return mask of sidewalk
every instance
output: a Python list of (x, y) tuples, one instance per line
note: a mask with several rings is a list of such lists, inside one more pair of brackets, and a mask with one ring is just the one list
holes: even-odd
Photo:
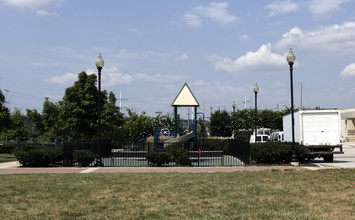
[(164, 173), (173, 172), (184, 173), (215, 172), (227, 172), (250, 171), (256, 171), (277, 169), (282, 170), (288, 169), (301, 170), (313, 169), (318, 167), (302, 166), (296, 167), (284, 165), (285, 166), (248, 166), (214, 167), (57, 167), (35, 168), (20, 167), (19, 163), (15, 161), (15, 162), (0, 163), (0, 174), (18, 174), (51, 173), (152, 173), (157, 172)]

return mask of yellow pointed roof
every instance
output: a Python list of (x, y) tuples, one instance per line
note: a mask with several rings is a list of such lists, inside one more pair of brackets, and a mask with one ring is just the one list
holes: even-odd
[(199, 107), (199, 104), (189, 87), (187, 83), (185, 83), (177, 96), (174, 101), (173, 100), (172, 106), (178, 106), (195, 107)]

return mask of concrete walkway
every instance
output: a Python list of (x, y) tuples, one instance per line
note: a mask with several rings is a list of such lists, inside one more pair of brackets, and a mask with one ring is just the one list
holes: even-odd
[(48, 173), (152, 173), (157, 172), (164, 173), (173, 172), (184, 173), (215, 172), (226, 172), (249, 171), (256, 171), (278, 169), (282, 170), (289, 169), (301, 170), (305, 170), (308, 168), (301, 166), (297, 167), (287, 166), (244, 166), (222, 167), (91, 167), (87, 168), (75, 167), (63, 167), (35, 168), (19, 167), (19, 164), (16, 162), (9, 162), (5, 164), (7, 165), (1, 164), (0, 169), (0, 174), (25, 174)]

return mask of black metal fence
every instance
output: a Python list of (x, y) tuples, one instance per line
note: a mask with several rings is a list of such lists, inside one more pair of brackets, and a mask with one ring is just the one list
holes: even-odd
[[(250, 143), (242, 140), (207, 140), (203, 144), (202, 142), (172, 143), (159, 143), (155, 144), (151, 142), (146, 142), (138, 146), (127, 145), (120, 143), (102, 142), (100, 148), (98, 142), (70, 142), (64, 143), (64, 164), (67, 166), (72, 166), (75, 162), (72, 157), (74, 149), (91, 151), (100, 156), (105, 167), (132, 167), (147, 166), (151, 165), (146, 158), (148, 153), (153, 152), (170, 152), (174, 149), (184, 149), (188, 151), (189, 158), (192, 166), (241, 166), (250, 164)], [(170, 162), (164, 166), (175, 166), (176, 162)], [(90, 166), (95, 166), (95, 161), (90, 164)]]

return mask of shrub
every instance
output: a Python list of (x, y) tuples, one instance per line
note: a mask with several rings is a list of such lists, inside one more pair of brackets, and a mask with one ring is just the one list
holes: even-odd
[(210, 151), (219, 150), (223, 150), (224, 153), (228, 153), (229, 151), (229, 140), (213, 139), (209, 139), (209, 140), (205, 142), (205, 145), (204, 150), (212, 150)]
[[(280, 164), (285, 163), (289, 163), (291, 162), (292, 150), (292, 143), (290, 142), (266, 142), (264, 143), (258, 143), (250, 144), (251, 148), (251, 159), (255, 161), (257, 163), (264, 163), (269, 164), (276, 163)], [(305, 149), (303, 145), (299, 145), (298, 143), (295, 143), (295, 148), (296, 154), (300, 162), (302, 162), (306, 159), (308, 155), (308, 151)]]
[(172, 160), (174, 163), (175, 161), (177, 165), (187, 166), (191, 166), (191, 161), (189, 156), (189, 152), (187, 150), (183, 149), (174, 149), (170, 151), (171, 157), (172, 155)]
[(27, 167), (45, 167), (60, 161), (63, 159), (63, 148), (61, 147), (46, 147), (26, 145), (24, 146), (18, 147), (14, 149), (14, 154), (16, 158), (22, 166)]
[(89, 166), (89, 164), (93, 162), (96, 157), (96, 154), (90, 151), (84, 150), (74, 150), (73, 155), (73, 159), (77, 161), (80, 167), (81, 166)]
[(164, 152), (160, 152), (150, 151), (146, 156), (147, 161), (153, 165), (158, 166), (163, 166), (161, 165), (167, 164), (172, 161), (172, 158), (170, 153)]
[(0, 145), (0, 153), (6, 153), (10, 154), (14, 151), (15, 147), (14, 145), (6, 144), (2, 145)]

